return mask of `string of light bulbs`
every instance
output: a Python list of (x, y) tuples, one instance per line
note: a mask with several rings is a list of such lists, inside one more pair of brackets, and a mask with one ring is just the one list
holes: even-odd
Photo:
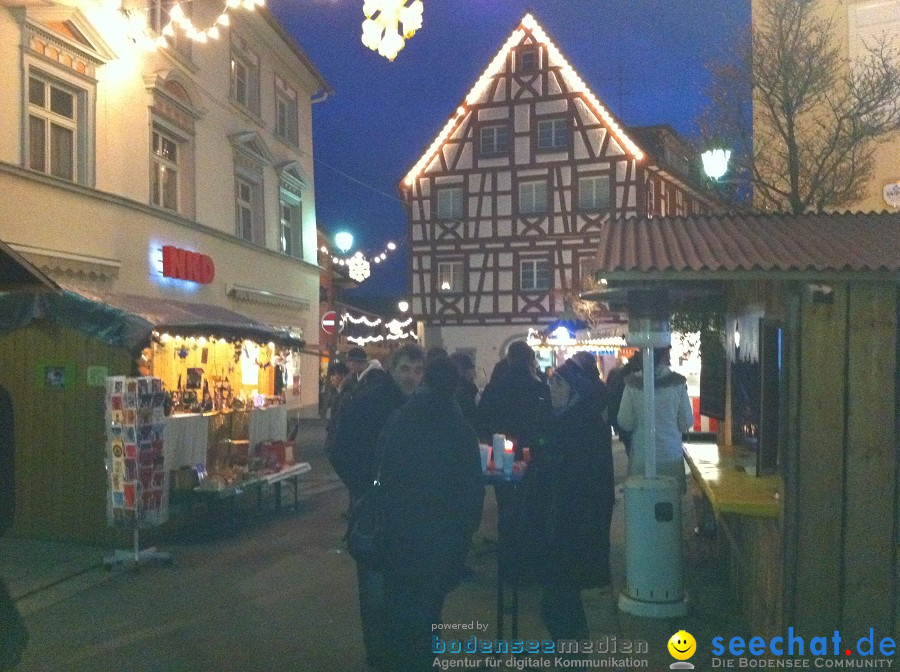
[(372, 256), (368, 256), (360, 250), (348, 256), (339, 256), (332, 251), (328, 246), (324, 245), (320, 246), (320, 252), (326, 255), (330, 255), (333, 263), (339, 266), (347, 267), (351, 279), (361, 282), (368, 278), (371, 274), (371, 268), (372, 264), (379, 264), (387, 259), (390, 253), (396, 250), (398, 246), (393, 242), (388, 242), (384, 248), (378, 253)]
[(230, 19), (229, 12), (239, 8), (250, 11), (265, 5), (265, 0), (225, 0), (222, 10), (211, 25), (201, 30), (197, 28), (184, 10), (183, 3), (175, 3), (168, 11), (169, 20), (160, 30), (160, 34), (156, 36), (150, 35), (147, 31), (147, 16), (144, 11), (131, 9), (121, 9), (127, 18), (132, 29), (132, 39), (148, 49), (162, 48), (168, 46), (168, 38), (175, 38), (178, 29), (190, 40), (200, 43), (206, 43), (211, 39), (215, 40), (221, 36), (219, 28), (224, 28), (230, 26)]

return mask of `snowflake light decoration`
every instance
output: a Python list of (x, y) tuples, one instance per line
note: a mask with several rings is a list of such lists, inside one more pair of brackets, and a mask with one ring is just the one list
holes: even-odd
[(351, 257), (347, 262), (348, 271), (350, 278), (358, 282), (362, 282), (368, 278), (371, 273), (371, 269), (369, 261), (360, 253), (358, 253)]

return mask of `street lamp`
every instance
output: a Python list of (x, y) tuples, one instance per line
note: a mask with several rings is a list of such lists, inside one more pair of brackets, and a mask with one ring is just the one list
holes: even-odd
[(717, 181), (724, 176), (728, 169), (728, 164), (731, 155), (731, 151), (727, 149), (711, 149), (701, 153), (701, 158), (705, 174), (714, 181)]
[(408, 311), (409, 309), (409, 305), (408, 301), (404, 300), (402, 300), (398, 302), (398, 307), (399, 311), (404, 313)]
[(334, 240), (335, 244), (340, 251), (345, 254), (352, 248), (354, 240), (353, 235), (346, 231), (340, 231), (334, 235)]

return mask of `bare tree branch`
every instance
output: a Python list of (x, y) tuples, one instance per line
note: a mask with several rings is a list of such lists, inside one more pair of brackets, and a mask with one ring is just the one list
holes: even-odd
[(712, 81), (709, 93), (710, 105), (701, 119), (701, 132), (706, 142), (729, 142), (735, 158), (735, 176), (752, 182), (756, 204), (765, 209), (798, 213), (847, 205), (860, 197), (871, 172), (877, 143), (900, 128), (900, 51), (883, 40), (867, 47), (867, 57), (852, 63), (841, 52), (832, 19), (823, 15), (819, 0), (769, 0), (760, 6), (753, 34), (745, 37), (731, 54), (710, 66)]

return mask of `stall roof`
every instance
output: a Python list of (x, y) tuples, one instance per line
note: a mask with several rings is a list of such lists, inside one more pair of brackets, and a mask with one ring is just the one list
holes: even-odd
[(135, 295), (66, 290), (57, 295), (37, 295), (19, 292), (0, 295), (0, 332), (18, 328), (39, 320), (44, 320), (90, 333), (107, 344), (134, 350), (149, 345), (153, 331), (168, 331), (179, 335), (214, 336), (226, 338), (245, 338), (273, 342), (292, 347), (302, 347), (306, 344), (301, 337), (288, 331), (263, 324), (222, 307)]
[(5, 243), (0, 240), (0, 291), (5, 291), (25, 289), (33, 289), (59, 291), (59, 286), (41, 271)]
[(817, 275), (864, 275), (888, 280), (900, 278), (900, 213), (821, 213), (800, 215), (763, 215), (741, 214), (664, 218), (611, 220), (603, 224), (598, 245), (597, 276), (620, 280), (683, 279), (730, 279), (755, 275), (767, 277)]

